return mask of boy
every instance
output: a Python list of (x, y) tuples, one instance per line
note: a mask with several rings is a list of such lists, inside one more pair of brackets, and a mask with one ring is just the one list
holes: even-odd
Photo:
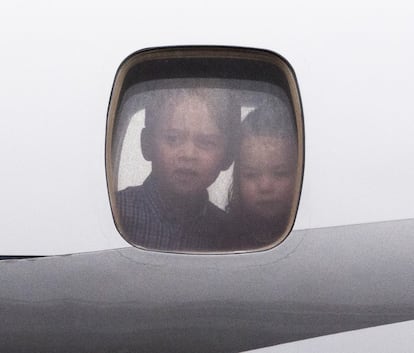
[(231, 107), (231, 100), (227, 98), (223, 90), (192, 88), (160, 90), (153, 103), (146, 106), (145, 128), (141, 131), (141, 147), (144, 158), (152, 163), (152, 172), (141, 186), (130, 187), (117, 193), (117, 201), (123, 234), (134, 244), (150, 249), (191, 251), (220, 250), (221, 239), (226, 236), (227, 228), (226, 213), (214, 205), (209, 201), (207, 189), (216, 179), (221, 171), (227, 170), (232, 162), (232, 135), (241, 121), (237, 110)]

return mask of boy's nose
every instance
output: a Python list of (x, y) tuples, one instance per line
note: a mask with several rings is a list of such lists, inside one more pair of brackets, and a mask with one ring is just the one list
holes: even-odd
[(192, 139), (188, 139), (182, 146), (182, 147), (180, 155), (183, 159), (190, 160), (196, 159), (198, 155), (198, 151), (197, 147), (193, 141), (190, 140)]

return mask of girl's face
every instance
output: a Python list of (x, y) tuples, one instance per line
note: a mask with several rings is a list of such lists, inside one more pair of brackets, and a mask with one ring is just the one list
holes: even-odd
[(277, 222), (282, 220), (289, 215), (294, 192), (296, 175), (297, 162), (297, 150), (295, 142), (288, 138), (267, 136), (257, 136), (251, 135), (243, 138), (240, 147), (240, 193), (241, 203), (244, 214), (266, 222), (271, 221)]

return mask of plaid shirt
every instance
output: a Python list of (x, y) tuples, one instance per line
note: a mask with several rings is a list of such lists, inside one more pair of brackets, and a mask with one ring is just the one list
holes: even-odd
[(117, 193), (117, 203), (121, 226), (122, 234), (132, 243), (149, 249), (160, 250), (202, 251), (211, 250), (221, 250), (224, 243), (223, 239), (228, 233), (228, 223), (226, 213), (210, 202), (206, 191), (205, 201), (200, 209), (194, 210), (191, 215), (178, 215), (172, 207), (168, 208), (161, 198), (153, 178), (149, 176), (141, 186), (129, 187)]

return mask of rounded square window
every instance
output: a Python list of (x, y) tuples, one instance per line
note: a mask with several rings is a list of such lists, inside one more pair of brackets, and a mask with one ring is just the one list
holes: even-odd
[(292, 229), (299, 201), (303, 171), (303, 119), (299, 93), (294, 73), (287, 61), (275, 53), (263, 50), (227, 47), (168, 47), (144, 50), (134, 53), (121, 64), (116, 75), (108, 111), (106, 145), (106, 168), (110, 202), (116, 227), (124, 238), (135, 246), (150, 250), (185, 253), (228, 253), (269, 249), (284, 240)]

